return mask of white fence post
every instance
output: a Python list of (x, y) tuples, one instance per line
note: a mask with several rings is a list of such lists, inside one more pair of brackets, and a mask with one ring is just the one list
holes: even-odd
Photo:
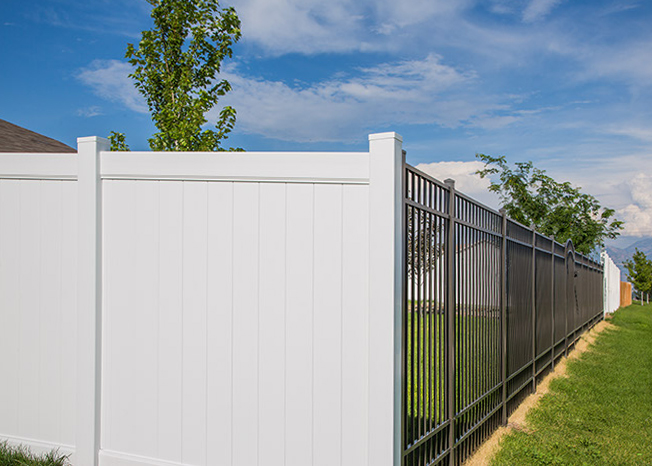
[(402, 222), (403, 204), (402, 182), (403, 170), (402, 138), (394, 132), (369, 135), (370, 148), (369, 225), (369, 375), (369, 449), (368, 464), (376, 466), (399, 465), (401, 452), (400, 438), (401, 402), (401, 319), (403, 268)]
[(96, 466), (98, 462), (98, 455), (100, 443), (101, 351), (101, 290), (102, 284), (101, 265), (101, 202), (100, 151), (109, 150), (109, 143), (107, 139), (96, 137), (78, 138), (78, 295), (77, 387), (76, 442), (75, 464), (82, 466)]
[(620, 271), (613, 261), (605, 251), (602, 251), (601, 256), (601, 260), (603, 264), (604, 276), (603, 284), (604, 290), (604, 314), (612, 313), (620, 307)]

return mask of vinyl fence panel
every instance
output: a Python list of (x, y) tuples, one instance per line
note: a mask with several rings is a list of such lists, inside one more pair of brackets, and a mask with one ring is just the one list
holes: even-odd
[(0, 437), (14, 443), (29, 443), (39, 452), (56, 447), (67, 453), (74, 452), (75, 436), (77, 309), (76, 297), (77, 291), (77, 214), (76, 169), (73, 156), (60, 154), (3, 154), (0, 181), (0, 321), (0, 372), (3, 376), (0, 386)]
[[(389, 372), (375, 377), (388, 385), (370, 385), (380, 354), (370, 348), (372, 290), (383, 273), (392, 281), (394, 265), (374, 273), (370, 261), (374, 239), (370, 221), (373, 180), (368, 168), (375, 154), (210, 154), (163, 154), (157, 171), (143, 161), (152, 155), (102, 153), (103, 269), (103, 316), (102, 418), (100, 464), (122, 464), (347, 465), (370, 464), (375, 450), (390, 451), (372, 464), (393, 464), (394, 391), (393, 338), (375, 337), (376, 345), (385, 345)], [(375, 308), (393, 331), (395, 310), (391, 301)], [(369, 440), (380, 434), (390, 441), (390, 445), (372, 445)], [(402, 164), (401, 151), (379, 156)], [(371, 419), (384, 411), (390, 414), (383, 423)], [(394, 178), (383, 182), (394, 190)]]

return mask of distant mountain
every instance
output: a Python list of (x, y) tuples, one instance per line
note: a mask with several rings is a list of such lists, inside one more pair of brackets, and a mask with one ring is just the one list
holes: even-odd
[(606, 249), (608, 254), (617, 265), (621, 271), (621, 280), (625, 281), (626, 279), (627, 271), (623, 265), (624, 261), (631, 258), (637, 248), (644, 253), (650, 258), (652, 258), (652, 238), (642, 238), (642, 239), (623, 249), (615, 247), (609, 247), (608, 245)]

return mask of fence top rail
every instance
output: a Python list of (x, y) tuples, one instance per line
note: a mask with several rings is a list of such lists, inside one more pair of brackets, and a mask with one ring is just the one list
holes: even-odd
[(406, 163), (404, 164), (405, 168), (409, 171), (414, 173), (420, 176), (438, 186), (444, 189), (448, 190), (448, 186), (444, 183), (438, 180), (424, 172)]
[(76, 180), (78, 168), (77, 157), (77, 153), (0, 153), (0, 179), (19, 179), (42, 180)]
[(101, 151), (100, 156), (101, 163), (100, 176), (105, 180), (233, 181), (319, 183), (369, 184), (369, 152), (203, 152), (188, 153), (170, 152), (109, 152)]
[(498, 211), (472, 198), (468, 195), (463, 193), (456, 190), (456, 196), (460, 197), (474, 205), (483, 209), (493, 214), (498, 216), (502, 216), (502, 214)]
[[(568, 243), (570, 243), (570, 249), (573, 253), (576, 259), (580, 258), (582, 264), (595, 267), (598, 270), (602, 270), (602, 265), (587, 256), (575, 251), (572, 241), (568, 240), (564, 245), (553, 238), (536, 231), (531, 227), (525, 225), (507, 216), (507, 221), (515, 225), (535, 233), (536, 237), (542, 238), (551, 242), (550, 253), (554, 256), (564, 257), (568, 251)], [(442, 188), (450, 191), (450, 187), (432, 176), (422, 171), (407, 163), (404, 164), (406, 170), (413, 173)], [(455, 196), (462, 198), (470, 203), (487, 211), (495, 215), (502, 216), (502, 213), (488, 206), (455, 189)], [(565, 251), (563, 256), (558, 251), (557, 247), (561, 248)], [(536, 239), (531, 246), (536, 248)]]

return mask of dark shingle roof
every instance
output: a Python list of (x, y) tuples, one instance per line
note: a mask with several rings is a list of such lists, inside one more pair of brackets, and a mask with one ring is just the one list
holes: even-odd
[(48, 153), (73, 153), (77, 151), (71, 147), (58, 141), (0, 119), (0, 153), (9, 152)]

